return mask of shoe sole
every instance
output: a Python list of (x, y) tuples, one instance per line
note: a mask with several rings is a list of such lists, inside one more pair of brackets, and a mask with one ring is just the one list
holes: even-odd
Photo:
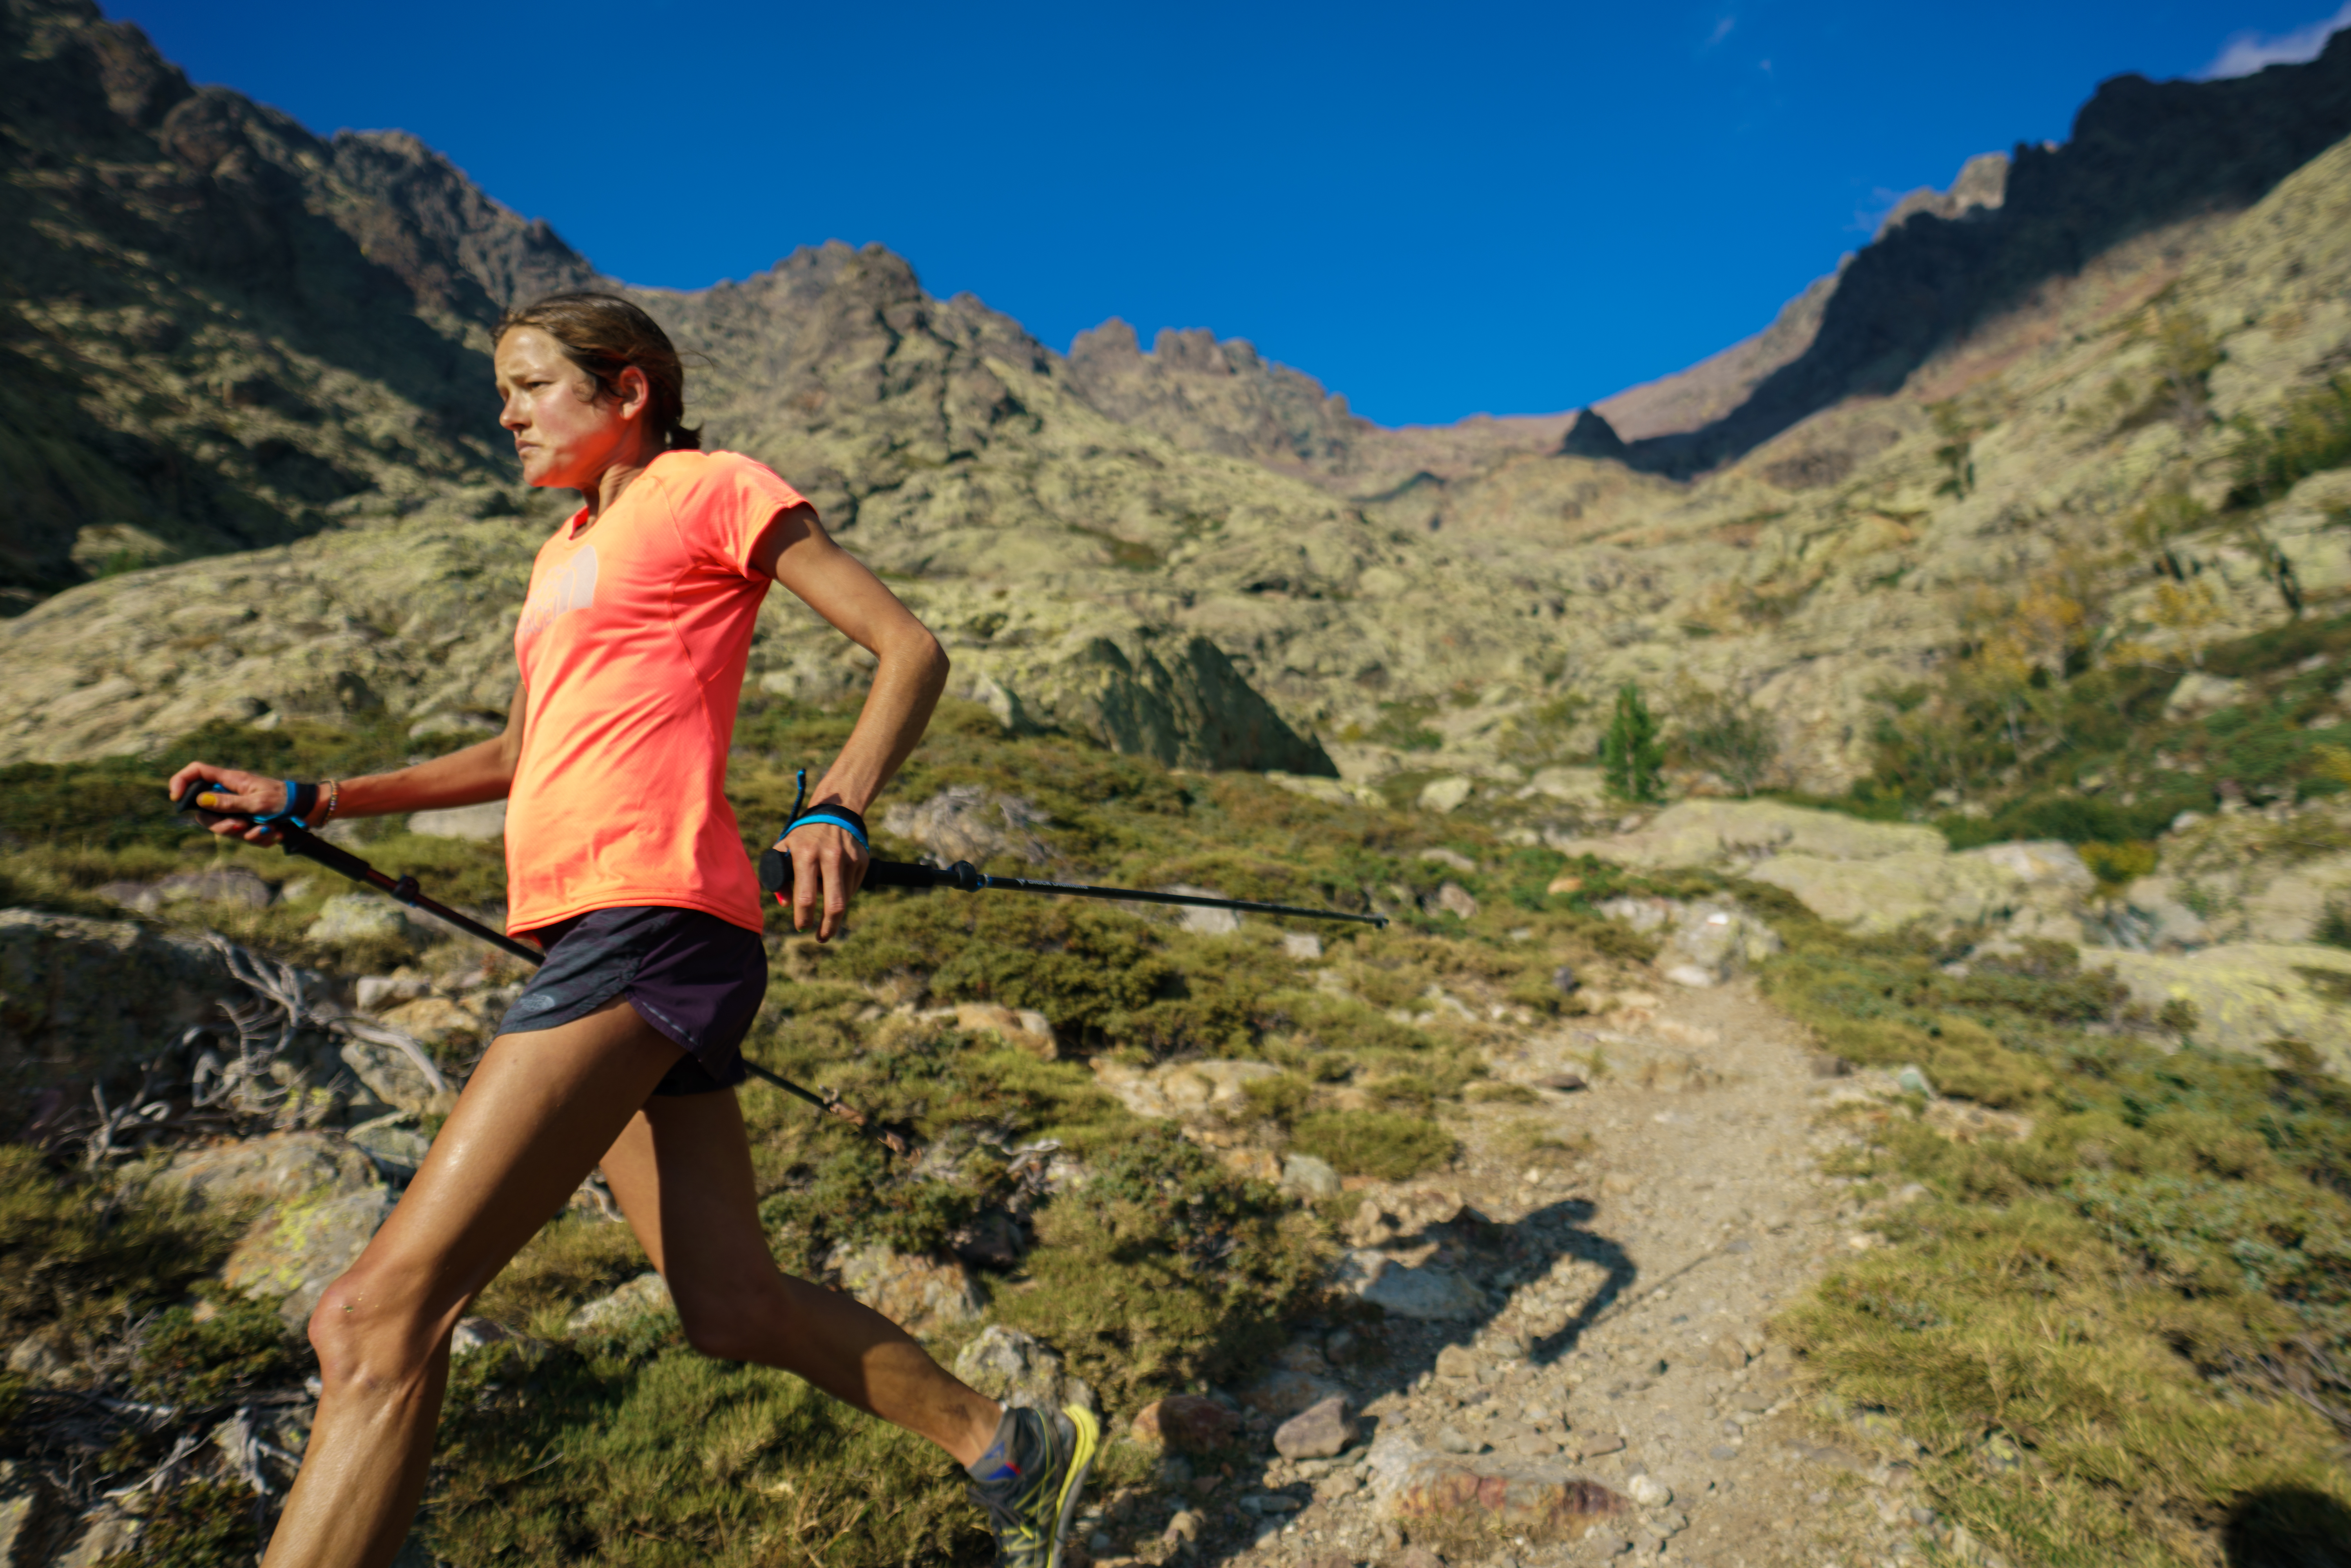
[(1099, 1426), (1092, 1415), (1079, 1406), (1065, 1406), (1062, 1412), (1071, 1422), (1075, 1437), (1071, 1462), (1061, 1494), (1048, 1568), (1061, 1568), (1064, 1542), (1099, 1445)]

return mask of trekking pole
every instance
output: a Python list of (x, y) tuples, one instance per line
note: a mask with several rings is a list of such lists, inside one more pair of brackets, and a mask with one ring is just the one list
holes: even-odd
[[(536, 967), (544, 962), (544, 952), (533, 946), (490, 928), (423, 894), (413, 875), (388, 876), (357, 855), (286, 821), (263, 824), (278, 834), (285, 853), (308, 858), (350, 879), (381, 891), (402, 904), (425, 913)], [(896, 1155), (910, 1153), (909, 1142), (895, 1130), (876, 1124), (830, 1090), (811, 1091), (745, 1058), (747, 1072), (844, 1122)], [(218, 810), (204, 803), (205, 793), (215, 787), (208, 781), (193, 783), (178, 803), (178, 809), (210, 817), (227, 817), (250, 822), (253, 819), (242, 813)]]
[[(926, 889), (944, 886), (967, 892), (998, 890), (1218, 909), (1366, 924), (1384, 930), (1389, 916), (1192, 894), (1066, 883), (986, 874), (966, 861), (947, 867), (872, 859), (866, 864), (861, 888), (883, 886)], [(783, 840), (799, 821), (806, 790), (805, 769), (799, 775), (800, 795), (782, 833), (758, 861), (760, 885), (786, 904), (794, 878), (789, 855), (782, 847)]]

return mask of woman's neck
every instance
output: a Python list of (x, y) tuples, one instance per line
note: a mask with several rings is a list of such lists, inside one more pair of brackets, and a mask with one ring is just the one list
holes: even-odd
[(592, 527), (663, 452), (642, 440), (632, 442), (599, 475), (593, 484), (580, 490), (587, 515), (581, 528)]

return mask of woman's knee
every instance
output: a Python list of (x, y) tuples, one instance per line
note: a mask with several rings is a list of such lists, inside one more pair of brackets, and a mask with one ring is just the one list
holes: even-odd
[(729, 1361), (761, 1361), (770, 1355), (789, 1307), (779, 1291), (747, 1283), (714, 1288), (686, 1289), (676, 1293), (676, 1304), (686, 1340), (698, 1352), (715, 1359)]
[(400, 1382), (423, 1371), (447, 1333), (453, 1316), (396, 1288), (394, 1281), (402, 1271), (371, 1268), (364, 1260), (329, 1284), (308, 1318), (308, 1336), (319, 1359), (321, 1381), (330, 1385)]

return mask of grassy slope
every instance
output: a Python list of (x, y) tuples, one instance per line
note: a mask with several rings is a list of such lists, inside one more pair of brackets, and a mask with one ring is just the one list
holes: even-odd
[[(951, 708), (909, 769), (897, 799), (967, 783), (1033, 801), (1063, 871), (1139, 885), (1192, 881), (1241, 895), (1404, 909), (1385, 935), (1323, 935), (1335, 988), (1282, 953), (1276, 922), (1211, 939), (1116, 908), (946, 894), (868, 898), (850, 940), (825, 950), (777, 932), (774, 990), (752, 1051), (939, 1138), (984, 1125), (1019, 1142), (1055, 1136), (1087, 1164), (1089, 1183), (1045, 1207), (1021, 1276), (992, 1281), (998, 1316), (1059, 1346), (1118, 1413), (1159, 1392), (1241, 1379), (1316, 1306), (1311, 1281), (1330, 1244), (1323, 1219), (1123, 1112), (1076, 1061), (1047, 1062), (891, 1008), (983, 998), (1043, 1010), (1073, 1049), (1139, 1061), (1182, 1054), (1263, 1058), (1290, 1070), (1257, 1099), (1255, 1136), (1391, 1173), (1448, 1157), (1444, 1109), (1477, 1084), (1485, 1030), (1427, 1000), (1432, 988), (1506, 1008), (1559, 1009), (1549, 972), (1562, 960), (1598, 975), (1644, 951), (1590, 907), (1624, 887), (1696, 893), (1708, 878), (1640, 883), (1591, 862), (1574, 894), (1545, 894), (1561, 856), (1502, 844), (1478, 824), (1314, 803), (1244, 776), (1185, 776), (1052, 737), (1009, 744), (978, 709)], [(2189, 1050), (2059, 947), (1951, 975), (1952, 950), (1828, 932), (1771, 889), (1747, 889), (1792, 941), (1765, 978), (1771, 994), (1852, 1061), (1919, 1065), (1944, 1092), (2029, 1116), (2026, 1137), (1955, 1143), (1909, 1106), (1865, 1122), (1853, 1175), (1930, 1193), (1887, 1224), (1897, 1247), (1844, 1269), (1791, 1318), (1835, 1407), (1880, 1406), (1922, 1442), (1938, 1505), (2019, 1562), (2199, 1562), (2231, 1509), (2301, 1488), (2347, 1499), (2337, 1434), (2287, 1388), (2344, 1364), (2351, 1253), (2344, 1184), (2351, 1102), (2333, 1080)], [(768, 1373), (696, 1358), (664, 1318), (602, 1338), (558, 1341), (568, 1311), (644, 1267), (624, 1227), (559, 1218), (486, 1293), (480, 1309), (558, 1343), (470, 1357), (454, 1385), (428, 1530), (450, 1560), (882, 1563), (978, 1556), (985, 1545), (943, 1468), (916, 1445)], [(971, 1158), (957, 1184), (893, 1177), (834, 1128), (756, 1085), (745, 1092), (775, 1251), (789, 1267), (814, 1267), (844, 1239), (925, 1248), (1002, 1189), (1002, 1168)], [(1, 816), (16, 895), (82, 904), (99, 883), (212, 858), (135, 793), (136, 768), (104, 763), (14, 772)], [(735, 791), (755, 841), (789, 800), (790, 763), (829, 756), (848, 719), (776, 706), (746, 715)], [(365, 732), (207, 736), (205, 748), (305, 770), (392, 761), (407, 743)], [(496, 895), (492, 848), (413, 838), (383, 823), (367, 853), (472, 899)], [(160, 1302), (185, 1286), (126, 1270), (39, 1302), (7, 1302), (9, 1336), (110, 1291)], [(324, 888), (245, 921), (240, 934), (292, 952)], [(10, 1166), (9, 1201), (30, 1214), (91, 1188)], [(1468, 924), (1410, 905), (1450, 877), (1484, 904)], [(1489, 869), (1481, 876), (1419, 859), (1433, 831)], [(10, 1262), (47, 1247), (39, 1227), (16, 1228)], [(234, 1336), (181, 1359), (254, 1354)], [(275, 879), (300, 867), (231, 850)], [(455, 945), (415, 956), (425, 969), (457, 960)], [(349, 964), (402, 955), (310, 953)], [(103, 819), (59, 814), (96, 799)]]

